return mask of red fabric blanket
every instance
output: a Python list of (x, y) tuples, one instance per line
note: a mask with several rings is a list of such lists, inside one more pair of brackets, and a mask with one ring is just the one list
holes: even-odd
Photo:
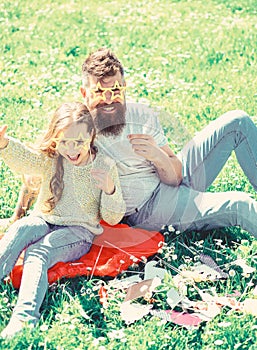
[[(133, 264), (136, 260), (141, 261), (143, 257), (149, 257), (157, 253), (160, 246), (160, 242), (164, 241), (163, 235), (155, 231), (147, 231), (142, 229), (129, 227), (128, 225), (120, 224), (114, 226), (110, 226), (102, 221), (104, 229), (103, 234), (95, 238), (92, 246), (89, 252), (76, 261), (66, 263), (60, 262), (48, 270), (48, 280), (50, 284), (63, 277), (74, 277), (83, 275), (88, 276), (109, 276), (114, 277)], [(23, 256), (21, 255), (10, 276), (14, 287), (19, 289), (22, 273)]]

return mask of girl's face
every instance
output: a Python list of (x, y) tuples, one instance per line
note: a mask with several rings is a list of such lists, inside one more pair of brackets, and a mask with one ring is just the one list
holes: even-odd
[(62, 156), (75, 166), (79, 166), (84, 165), (88, 162), (90, 154), (89, 152), (90, 144), (92, 137), (88, 132), (87, 125), (85, 124), (78, 124), (74, 123), (66, 129), (62, 131), (58, 134), (56, 139), (57, 149), (60, 155)]

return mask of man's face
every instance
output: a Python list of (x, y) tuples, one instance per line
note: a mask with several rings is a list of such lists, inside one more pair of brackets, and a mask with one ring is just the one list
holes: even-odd
[(99, 134), (107, 135), (116, 135), (120, 134), (124, 127), (126, 122), (125, 119), (126, 106), (125, 97), (125, 84), (119, 71), (113, 76), (108, 76), (100, 80), (91, 75), (88, 82), (88, 87), (81, 89), (82, 94), (86, 101), (87, 106), (93, 116), (95, 125)]

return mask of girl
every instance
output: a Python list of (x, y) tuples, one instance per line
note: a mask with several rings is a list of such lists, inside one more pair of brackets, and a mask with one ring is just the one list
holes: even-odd
[(37, 201), (31, 214), (12, 224), (0, 243), (0, 279), (10, 273), (23, 249), (26, 248), (24, 259), (23, 274), (17, 304), (14, 309), (10, 322), (0, 335), (3, 337), (11, 337), (22, 329), (27, 322), (35, 324), (39, 318), (39, 310), (44, 298), (48, 285), (47, 270), (59, 261), (66, 262), (76, 260), (89, 251), (94, 235), (100, 235), (103, 230), (99, 223), (101, 219), (112, 225), (118, 223), (124, 215), (125, 205), (122, 196), (116, 167), (114, 161), (101, 154), (94, 145), (95, 131), (92, 118), (86, 106), (78, 102), (64, 104), (56, 110), (48, 129), (37, 150), (33, 150), (5, 134), (7, 126), (0, 127), (0, 154), (6, 163), (14, 170), (23, 173), (28, 173), (28, 168), (32, 174), (41, 176), (42, 183)]

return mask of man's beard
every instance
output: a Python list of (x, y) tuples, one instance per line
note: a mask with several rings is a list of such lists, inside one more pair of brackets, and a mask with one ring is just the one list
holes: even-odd
[[(126, 105), (118, 102), (107, 105), (109, 104), (104, 104), (95, 108), (93, 111), (91, 111), (94, 121), (95, 126), (97, 131), (97, 134), (107, 136), (116, 136), (120, 134), (123, 130), (126, 124)], [(109, 113), (104, 111), (103, 107), (107, 107), (114, 108), (114, 111)]]

